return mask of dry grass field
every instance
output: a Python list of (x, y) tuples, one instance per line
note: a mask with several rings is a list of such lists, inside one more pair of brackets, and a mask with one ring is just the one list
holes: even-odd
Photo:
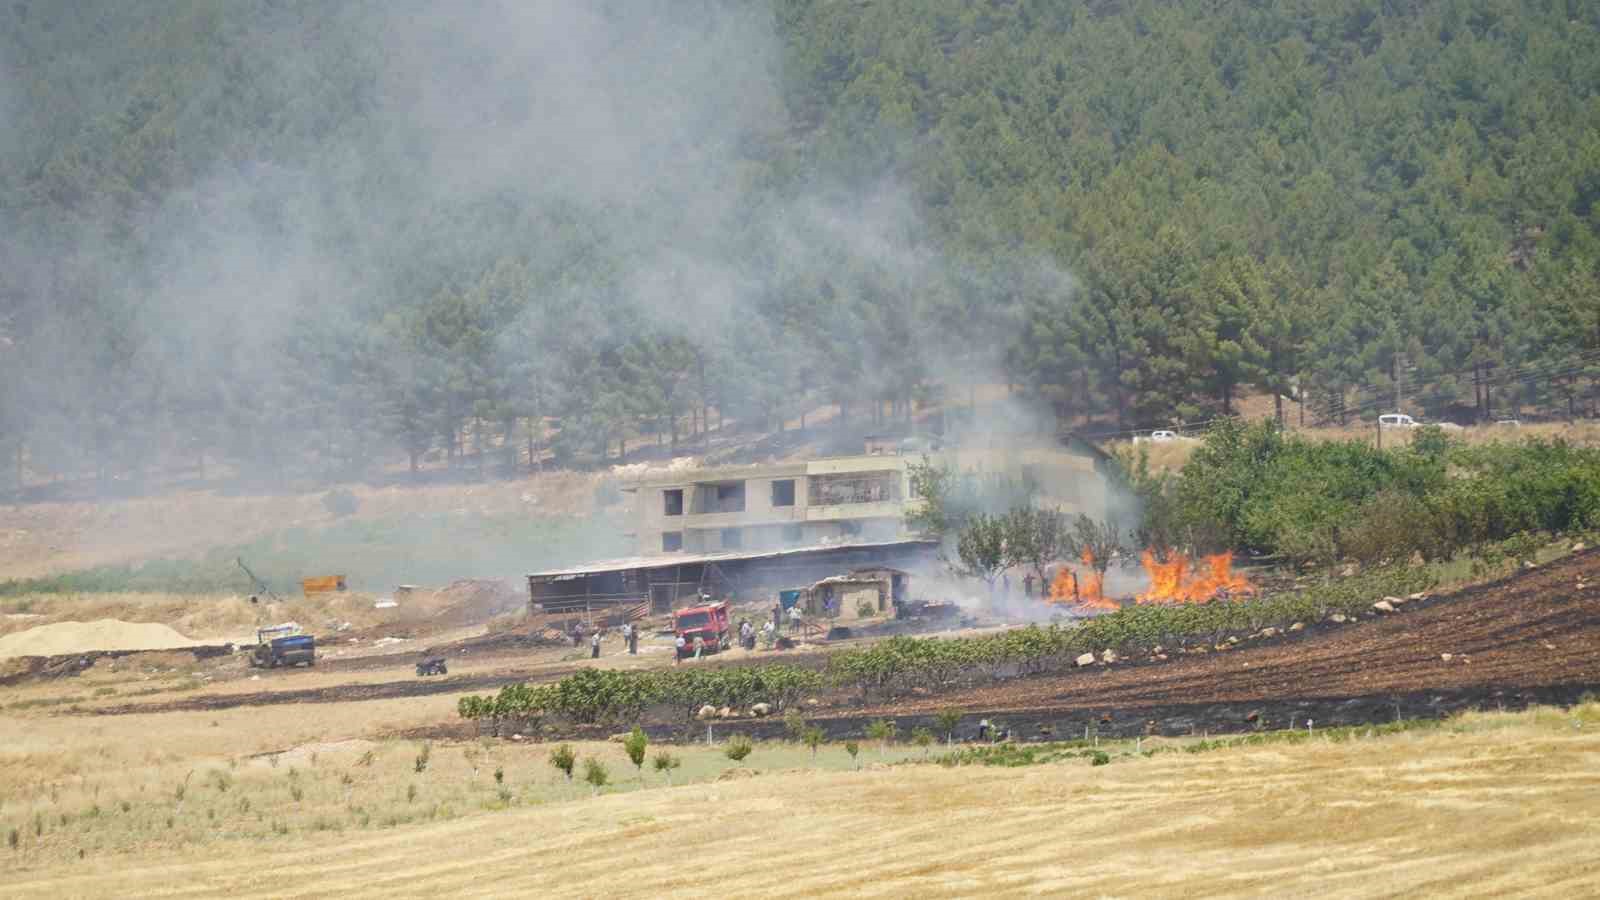
[[(10, 896), (650, 896), (761, 895), (948, 896), (1041, 894), (1120, 896), (1581, 896), (1600, 882), (1600, 704), (1516, 714), (1475, 714), (1398, 735), (1135, 756), (1120, 744), (1103, 767), (1078, 759), (1020, 768), (881, 766), (875, 746), (863, 747), (859, 772), (837, 745), (817, 757), (787, 745), (761, 745), (740, 765), (702, 747), (671, 747), (686, 761), (671, 788), (646, 764), (645, 789), (614, 743), (577, 747), (608, 762), (614, 784), (596, 798), (581, 784), (569, 786), (545, 761), (549, 746), (501, 742), (434, 743), (421, 773), (417, 741), (332, 741), (326, 735), (364, 733), (443, 715), (448, 698), (325, 710), (242, 710), (204, 717), (33, 720), (5, 750), (3, 823), (21, 835), (0, 866), (0, 892)], [(275, 742), (282, 755), (251, 757)], [(888, 760), (921, 752), (892, 748)], [(127, 729), (159, 736), (141, 743)]]

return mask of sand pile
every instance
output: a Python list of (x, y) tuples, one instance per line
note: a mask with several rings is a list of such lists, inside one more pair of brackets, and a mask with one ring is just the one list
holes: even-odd
[(509, 612), (520, 611), (526, 609), (526, 595), (520, 592), (514, 582), (484, 579), (467, 579), (456, 581), (434, 593), (432, 601), (434, 612), (431, 618), (437, 624), (452, 627), (481, 624), (496, 616)]
[(51, 656), (92, 651), (173, 649), (195, 646), (201, 643), (186, 637), (167, 625), (155, 623), (133, 623), (112, 619), (103, 619), (90, 622), (67, 621), (48, 624), (0, 637), (0, 658), (23, 656)]

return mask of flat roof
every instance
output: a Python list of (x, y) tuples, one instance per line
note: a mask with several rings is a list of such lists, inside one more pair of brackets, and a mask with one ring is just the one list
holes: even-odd
[(727, 551), (700, 553), (673, 553), (645, 556), (639, 556), (592, 562), (576, 567), (530, 573), (526, 576), (531, 579), (563, 580), (601, 573), (717, 562), (756, 560), (830, 551), (900, 547), (932, 547), (938, 545), (936, 541), (910, 539), (884, 542), (821, 544), (767, 551)]

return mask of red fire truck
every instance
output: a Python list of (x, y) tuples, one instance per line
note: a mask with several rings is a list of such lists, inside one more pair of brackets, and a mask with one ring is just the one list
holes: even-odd
[(673, 618), (675, 635), (684, 638), (684, 647), (679, 652), (679, 658), (693, 656), (695, 639), (700, 638), (703, 642), (703, 652), (709, 654), (731, 647), (733, 643), (730, 628), (729, 608), (727, 602), (717, 602), (704, 605), (688, 607), (675, 611)]

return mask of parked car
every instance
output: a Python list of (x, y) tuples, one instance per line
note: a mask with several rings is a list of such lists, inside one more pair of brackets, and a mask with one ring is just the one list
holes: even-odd
[(1420, 423), (1409, 415), (1397, 413), (1379, 415), (1379, 426), (1383, 428), (1411, 428), (1418, 427)]
[(1173, 441), (1178, 439), (1178, 435), (1174, 432), (1170, 430), (1156, 430), (1151, 433), (1150, 438), (1151, 442), (1166, 442)]

